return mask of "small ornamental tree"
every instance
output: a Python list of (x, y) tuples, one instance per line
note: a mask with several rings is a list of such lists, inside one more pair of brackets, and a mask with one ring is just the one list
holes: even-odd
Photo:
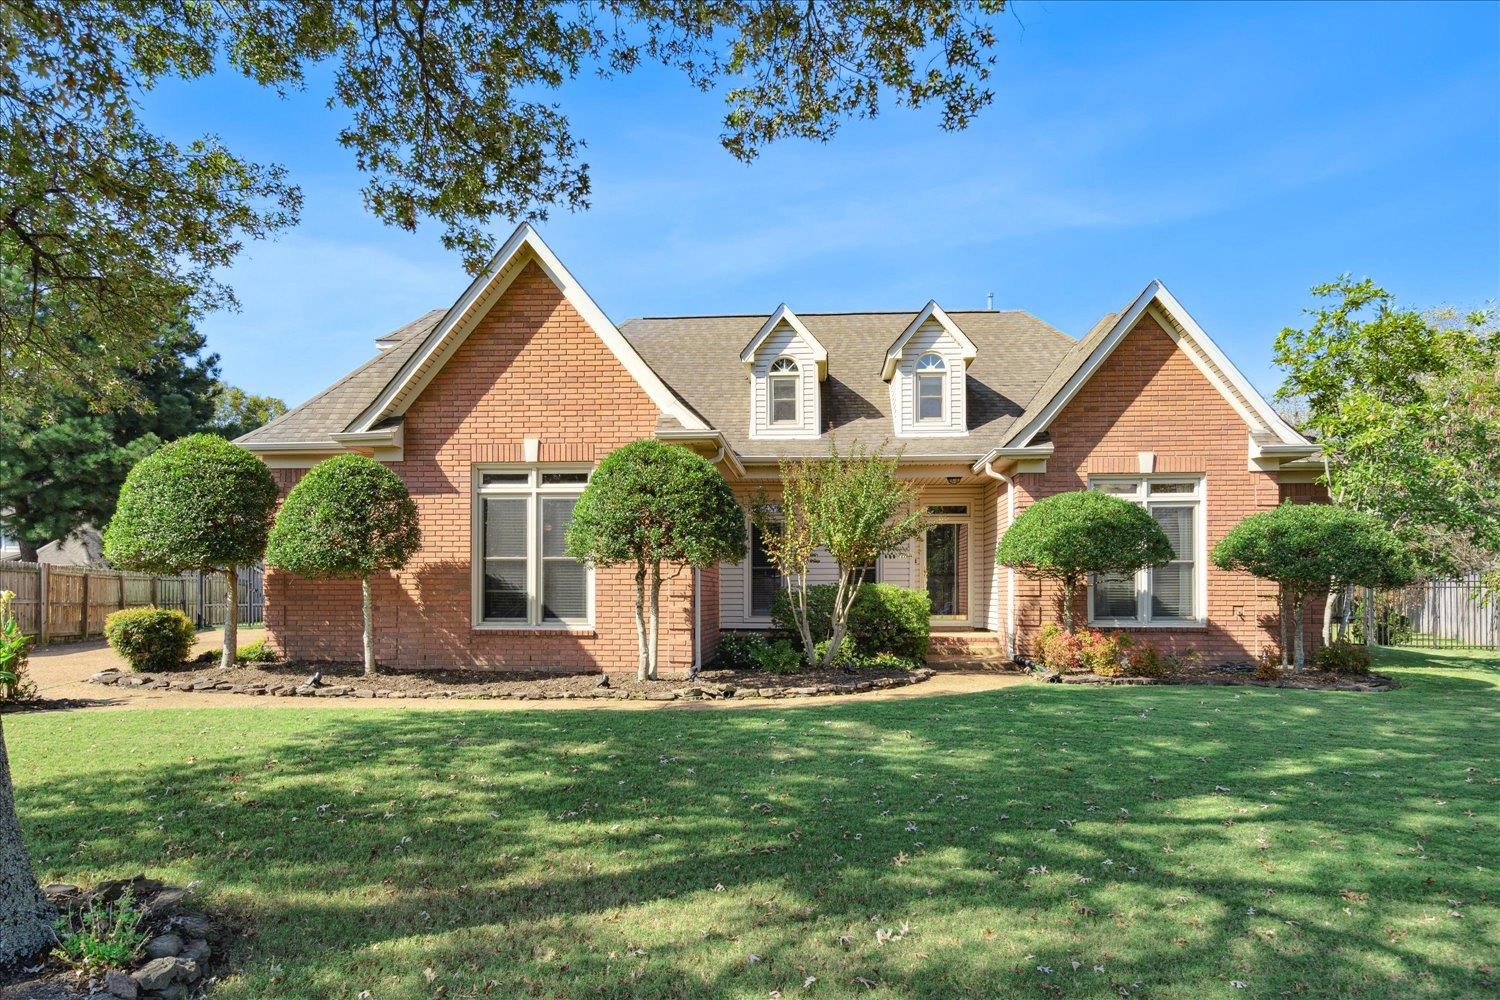
[(171, 574), (191, 570), (223, 573), (228, 586), (221, 666), (233, 667), (237, 645), (238, 593), (236, 573), (238, 567), (255, 564), (263, 556), (277, 498), (277, 489), (268, 467), (248, 451), (214, 435), (197, 434), (169, 443), (137, 463), (125, 479), (114, 514), (104, 532), (105, 555), (111, 562), (130, 569)]
[[(782, 462), (782, 503), (777, 507), (758, 500), (755, 515), (767, 555), (780, 571), (808, 664), (829, 667), (838, 658), (847, 631), (849, 616), (868, 570), (881, 557), (892, 555), (927, 528), (927, 517), (918, 503), (917, 489), (896, 479), (897, 459), (880, 454), (867, 455), (857, 450), (844, 456), (834, 443), (827, 459), (815, 462)], [(837, 564), (839, 573), (830, 609), (829, 638), (822, 663), (818, 664), (809, 611), (808, 569), (817, 548), (825, 550)]]
[(644, 438), (614, 450), (601, 461), (575, 506), (566, 538), (567, 555), (599, 567), (630, 565), (635, 567), (635, 622), (638, 641), (638, 678), (656, 678), (661, 583), (688, 568), (704, 568), (744, 556), (744, 511), (713, 464), (683, 447)]
[(1094, 489), (1053, 495), (1033, 503), (1019, 515), (1001, 538), (996, 557), (998, 564), (1013, 567), (1034, 578), (1054, 579), (1063, 583), (1062, 614), (1064, 629), (1074, 631), (1073, 606), (1078, 589), (1090, 574), (1132, 574), (1144, 568), (1163, 564), (1174, 558), (1171, 543), (1153, 517), (1142, 507)]
[(1399, 586), (1415, 578), (1415, 565), (1402, 541), (1373, 515), (1330, 504), (1287, 504), (1249, 516), (1233, 527), (1211, 552), (1212, 562), (1222, 569), (1247, 572), (1279, 584), (1283, 663), (1285, 663), (1288, 638), (1287, 609), (1290, 605), (1295, 668), (1305, 669), (1304, 610), (1309, 598), (1328, 595), (1334, 587), (1346, 584), (1371, 587)]
[(309, 470), (288, 493), (270, 535), (266, 556), (267, 564), (308, 578), (358, 578), (361, 582), (364, 674), (371, 677), (375, 672), (371, 575), (402, 568), (419, 546), (421, 538), (417, 509), (400, 477), (380, 462), (362, 455), (348, 454), (326, 459)]

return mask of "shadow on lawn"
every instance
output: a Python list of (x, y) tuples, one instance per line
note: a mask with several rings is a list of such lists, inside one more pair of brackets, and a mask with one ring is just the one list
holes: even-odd
[[(1485, 920), (1455, 918), (1419, 925), (1415, 912), (1442, 914), (1493, 891), (1467, 806), (1494, 814), (1483, 780), (1493, 763), (1495, 714), (1475, 708), (1473, 679), (1421, 677), (1423, 697), (1250, 690), (1018, 688), (977, 696), (738, 713), (318, 713), (315, 732), (272, 745), (151, 766), (113, 762), (24, 792), (26, 820), (45, 868), (157, 869), (166, 855), (257, 930), (239, 958), (249, 978), (224, 986), (224, 996), (312, 995), (394, 948), (399, 986), (374, 995), (430, 996), (420, 969), (434, 968), (453, 996), (477, 995), (490, 982), (500, 995), (762, 995), (818, 975), (827, 993), (864, 991), (866, 982), (907, 997), (1023, 991), (1075, 995), (1254, 978), (1257, 992), (1377, 990), (1390, 979), (1442, 992), (1483, 991), (1487, 974), (1449, 955), (1485, 956)], [(911, 937), (876, 946), (874, 931), (910, 920)], [(286, 968), (284, 985), (254, 977), (272, 961)]]

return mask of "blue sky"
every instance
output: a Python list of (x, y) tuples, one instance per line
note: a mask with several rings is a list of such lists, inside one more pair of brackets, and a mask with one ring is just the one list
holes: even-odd
[[(898, 111), (847, 126), (831, 144), (786, 143), (746, 167), (718, 147), (721, 98), (692, 91), (677, 75), (656, 69), (614, 82), (580, 81), (560, 93), (592, 169), (593, 205), (583, 213), (554, 212), (541, 233), (612, 318), (704, 312), (769, 312), (784, 300), (796, 310), (918, 309), (932, 297), (949, 309), (980, 308), (991, 291), (997, 307), (1027, 309), (1075, 337), (1159, 276), (1252, 380), (1269, 392), (1280, 382), (1269, 358), (1273, 336), (1311, 303), (1306, 288), (1344, 272), (1372, 276), (1410, 304), (1477, 307), (1500, 299), (1500, 4), (1100, 5), (1022, 0), (1002, 22), (995, 104), (965, 133), (943, 134), (934, 111)], [(253, 244), (227, 275), (244, 307), (202, 323), (229, 381), (297, 404), (373, 354), (372, 338), (456, 297), (469, 280), (432, 225), (411, 234), (384, 227), (363, 213), (353, 160), (333, 139), (341, 117), (324, 109), (320, 83), (286, 101), (229, 76), (161, 88), (148, 99), (148, 120), (176, 136), (216, 131), (244, 156), (287, 164), (307, 198), (302, 223), (272, 243)]]

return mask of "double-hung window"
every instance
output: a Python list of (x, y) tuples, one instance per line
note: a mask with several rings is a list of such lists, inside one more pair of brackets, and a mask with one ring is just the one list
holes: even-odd
[(798, 398), (800, 394), (800, 372), (796, 361), (788, 357), (781, 357), (772, 362), (768, 373), (769, 391), (769, 416), (771, 424), (795, 424), (799, 421)]
[(508, 467), (483, 468), (477, 472), (475, 491), (474, 619), (480, 627), (585, 627), (592, 619), (592, 572), (587, 565), (566, 555), (565, 536), (578, 498), (588, 480), (589, 470), (563, 467)]
[(1149, 511), (1171, 543), (1174, 555), (1170, 562), (1128, 575), (1092, 575), (1089, 585), (1089, 616), (1092, 623), (1109, 626), (1164, 626), (1201, 624), (1205, 615), (1205, 543), (1203, 479), (1183, 477), (1151, 476), (1098, 478), (1091, 480), (1090, 487), (1141, 505)]
[(918, 421), (941, 421), (944, 417), (944, 398), (946, 394), (946, 366), (943, 358), (936, 354), (925, 354), (918, 359), (915, 371), (916, 401), (916, 417)]

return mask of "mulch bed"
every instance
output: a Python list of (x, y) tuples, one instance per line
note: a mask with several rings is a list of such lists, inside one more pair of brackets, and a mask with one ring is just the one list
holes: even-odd
[(145, 913), (139, 928), (147, 937), (141, 952), (128, 969), (103, 971), (70, 968), (52, 956), (0, 975), (0, 1000), (71, 1000), (86, 997), (104, 997), (119, 1000), (185, 1000), (202, 996), (213, 985), (215, 957), (223, 949), (227, 926), (194, 908), (191, 890), (167, 885), (139, 874), (133, 878), (107, 881), (85, 890), (71, 884), (50, 884), (43, 887), (44, 894), (61, 914), (85, 912), (91, 905), (114, 904), (128, 893), (135, 908)]
[(926, 667), (911, 670), (811, 671), (782, 675), (753, 671), (704, 670), (694, 679), (639, 681), (632, 677), (595, 674), (493, 674), (476, 671), (385, 672), (367, 679), (358, 664), (242, 664), (227, 671), (217, 668), (171, 673), (137, 674), (111, 669), (92, 675), (89, 682), (126, 689), (196, 691), (282, 697), (564, 700), (639, 700), (662, 701), (807, 697), (822, 695), (850, 695), (920, 683), (934, 674)]
[(1383, 674), (1343, 675), (1308, 669), (1300, 673), (1286, 672), (1279, 680), (1262, 680), (1255, 677), (1255, 668), (1250, 666), (1226, 666), (1210, 668), (1201, 668), (1162, 677), (1111, 677), (1088, 673), (1058, 673), (1054, 671), (1041, 671), (1039, 678), (1048, 682), (1081, 685), (1116, 686), (1179, 685), (1251, 686), (1261, 687), (1362, 692), (1384, 692), (1394, 690), (1397, 686), (1393, 679)]

